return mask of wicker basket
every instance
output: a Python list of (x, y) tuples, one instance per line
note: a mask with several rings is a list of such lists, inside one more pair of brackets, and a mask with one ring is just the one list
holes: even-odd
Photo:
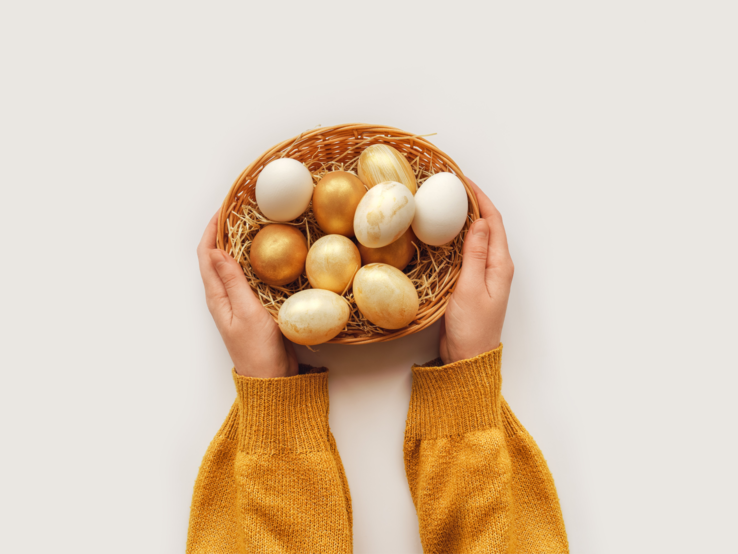
[[(344, 124), (308, 131), (274, 146), (249, 165), (236, 180), (224, 200), (218, 223), (217, 246), (232, 254), (241, 264), (251, 285), (275, 319), (281, 302), (292, 292), (310, 287), (304, 277), (292, 288), (270, 287), (259, 280), (250, 270), (246, 249), (235, 252), (232, 233), (245, 209), (256, 210), (254, 198), (256, 180), (260, 172), (270, 161), (284, 157), (292, 158), (304, 163), (313, 174), (315, 182), (327, 171), (337, 169), (354, 170), (359, 154), (368, 146), (379, 143), (390, 145), (405, 155), (415, 170), (419, 186), (429, 175), (440, 172), (452, 172), (463, 179), (463, 173), (450, 157), (422, 137), (391, 127), (363, 124)], [(345, 330), (329, 342), (344, 344), (364, 344), (392, 340), (412, 334), (429, 326), (443, 315), (461, 268), (461, 245), (471, 222), (480, 217), (476, 197), (468, 184), (464, 183), (469, 200), (469, 214), (465, 226), (450, 247), (430, 247), (421, 244), (413, 261), (405, 270), (423, 292), (417, 317), (407, 326), (398, 330), (386, 330), (370, 326), (351, 326), (351, 320)], [(418, 267), (418, 256), (426, 262), (426, 257), (431, 260), (432, 279), (428, 282), (425, 275), (418, 274), (412, 275), (412, 267)], [(310, 244), (323, 234), (318, 228), (303, 222), (294, 224), (303, 226)], [(356, 307), (350, 292), (346, 296), (352, 306), (352, 317), (367, 323)], [(436, 264), (434, 256), (443, 254), (443, 262)]]

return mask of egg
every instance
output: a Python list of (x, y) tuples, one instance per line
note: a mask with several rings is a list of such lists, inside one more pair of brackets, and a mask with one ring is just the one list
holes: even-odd
[(382, 182), (391, 181), (402, 183), (409, 189), (412, 194), (416, 194), (417, 182), (413, 170), (406, 158), (393, 147), (381, 143), (367, 147), (361, 154), (358, 161), (358, 176), (370, 189)]
[(264, 226), (258, 232), (252, 241), (249, 253), (249, 261), (254, 272), (262, 281), (270, 285), (277, 286), (285, 285), (295, 280), (302, 274), (308, 253), (306, 237), (294, 226), (274, 223)]
[(416, 290), (410, 279), (401, 271), (387, 264), (373, 263), (362, 267), (354, 277), (353, 292), (357, 307), (370, 322), (382, 328), (389, 329), (399, 329), (406, 326), (415, 319), (419, 308), (419, 298)]
[(343, 171), (334, 171), (328, 173), (320, 179), (314, 190), (312, 200), (312, 209), (317, 222), (321, 229), (327, 233), (343, 235), (349, 237), (354, 236), (353, 221), (356, 209), (360, 201), (366, 193), (366, 187), (356, 175)]
[(361, 266), (361, 256), (355, 244), (345, 236), (335, 234), (325, 236), (317, 240), (310, 249), (307, 255), (305, 268), (308, 279), (312, 287), (316, 289), (326, 289), (338, 294), (343, 294), (350, 286), (355, 273)]
[(399, 183), (392, 181), (378, 184), (369, 190), (359, 203), (354, 218), (354, 230), (357, 240), (362, 244), (370, 248), (377, 248), (385, 246), (397, 240), (411, 225), (415, 212), (415, 202), (412, 194), (407, 187)]
[(282, 305), (278, 314), (278, 326), (286, 338), (298, 344), (305, 345), (316, 345), (329, 341), (341, 332), (347, 324), (350, 314), (350, 309), (346, 300), (334, 292), (318, 289), (306, 289), (298, 292), (290, 296)]
[(258, 176), (255, 188), (255, 198), (260, 211), (270, 220), (279, 222), (290, 221), (300, 216), (307, 209), (313, 194), (313, 182), (311, 173), (301, 162), (288, 158), (282, 158), (273, 161), (266, 165)]
[(461, 180), (451, 173), (443, 172), (434, 175), (425, 181), (419, 189), (415, 196), (415, 211), (412, 228), (419, 240), (429, 245), (438, 246), (451, 242), (459, 233), (467, 220), (468, 208), (468, 199), (466, 190)]
[(372, 263), (384, 263), (402, 270), (407, 266), (417, 251), (413, 242), (418, 242), (411, 227), (401, 237), (388, 245), (378, 248), (369, 248), (359, 243), (358, 247), (361, 257), (362, 264), (365, 265)]

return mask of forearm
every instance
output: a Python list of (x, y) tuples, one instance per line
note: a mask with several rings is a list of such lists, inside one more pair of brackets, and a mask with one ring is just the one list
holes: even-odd
[[(542, 457), (532, 459), (536, 451), (519, 447), (523, 428), (509, 418), (509, 410), (501, 396), (501, 347), (477, 357), (438, 367), (413, 367), (413, 386), (405, 440), (405, 461), (408, 480), (419, 519), (421, 539), (426, 553), (534, 552), (559, 554), (567, 550), (563, 527), (557, 497), (550, 495), (549, 483), (536, 478), (527, 468), (534, 467), (540, 472), (548, 472)], [(554, 542), (539, 541), (553, 532)], [(546, 514), (558, 514), (559, 519), (551, 518)], [(541, 531), (531, 534), (529, 526)], [(539, 510), (546, 512), (539, 518)]]
[[(203, 462), (195, 489), (188, 542), (188, 553), (237, 552), (306, 552), (346, 553), (351, 551), (351, 513), (350, 498), (342, 466), (328, 424), (328, 404), (327, 371), (285, 378), (261, 379), (233, 375), (237, 390), (236, 417), (229, 413), (231, 424), (224, 425), (232, 439), (216, 437)], [(212, 549), (214, 544), (228, 544), (228, 548)]]

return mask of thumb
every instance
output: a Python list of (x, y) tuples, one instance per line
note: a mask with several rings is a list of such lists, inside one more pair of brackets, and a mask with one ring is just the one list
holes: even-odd
[(489, 226), (487, 222), (484, 218), (479, 218), (474, 222), (465, 238), (463, 250), (463, 258), (461, 272), (459, 277), (458, 288), (462, 291), (468, 290), (471, 291), (484, 284), (485, 280), (485, 272), (487, 261), (489, 232), (490, 232)]
[(244, 316), (252, 307), (257, 300), (254, 295), (239, 264), (228, 254), (219, 249), (215, 249), (210, 252), (211, 261), (223, 284), (235, 315)]

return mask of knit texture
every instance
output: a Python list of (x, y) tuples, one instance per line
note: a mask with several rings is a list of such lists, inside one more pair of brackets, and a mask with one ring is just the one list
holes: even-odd
[[(443, 366), (440, 359), (412, 368), (413, 383), (404, 444), (405, 467), (412, 496), (418, 513), (421, 540), (426, 554), (504, 553), (553, 554), (568, 553), (566, 534), (553, 481), (542, 454), (500, 394), (501, 347), (477, 357)], [(352, 549), (352, 521), (351, 500), (343, 467), (328, 422), (328, 370), (301, 365), (299, 376), (263, 380), (233, 374), (237, 397), (226, 419), (205, 454), (194, 489), (187, 546), (187, 554), (294, 553), (350, 553)]]
[(446, 365), (437, 359), (422, 366), (414, 365), (412, 391), (405, 436), (404, 451), (407, 478), (418, 515), (421, 540), (425, 554), (508, 553), (533, 554), (563, 554), (569, 551), (563, 520), (553, 480), (540, 450), (501, 396), (501, 362), (502, 346), (473, 358)]
[(301, 366), (301, 374), (293, 377), (269, 379), (248, 378), (232, 372), (238, 395), (225, 422), (207, 450), (195, 484), (186, 552), (191, 554), (318, 553), (350, 553), (352, 549), (352, 517), (350, 495), (343, 468), (328, 422), (328, 372), (323, 367), (306, 374), (306, 366)]

